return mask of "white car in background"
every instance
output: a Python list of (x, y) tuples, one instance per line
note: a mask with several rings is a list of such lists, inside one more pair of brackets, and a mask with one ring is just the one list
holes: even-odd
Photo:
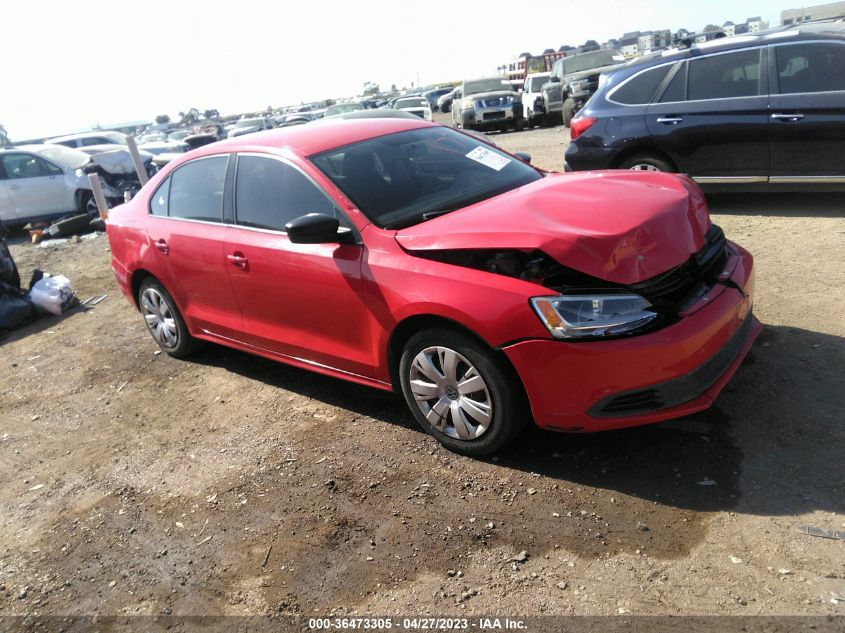
[(101, 131), (69, 135), (47, 139), (44, 144), (61, 145), (72, 148), (78, 148), (90, 146), (111, 145), (109, 144), (127, 146), (127, 135), (119, 132), (109, 131)]
[(550, 81), (551, 72), (543, 72), (541, 73), (532, 73), (527, 75), (523, 87), (523, 95), (522, 100), (524, 112), (524, 117), (528, 126), (546, 123), (546, 113), (545, 102), (542, 90), (542, 86)]
[(400, 98), (393, 104), (393, 109), (404, 111), (417, 116), (427, 121), (432, 121), (432, 112), (428, 100), (422, 96), (416, 96), (412, 97), (406, 97)]
[[(21, 225), (31, 220), (51, 218), (70, 213), (97, 213), (87, 174), (81, 169), (92, 160), (83, 152), (60, 145), (24, 145), (0, 149), (0, 220), (9, 225)], [(106, 196), (117, 197), (121, 194), (104, 186)]]

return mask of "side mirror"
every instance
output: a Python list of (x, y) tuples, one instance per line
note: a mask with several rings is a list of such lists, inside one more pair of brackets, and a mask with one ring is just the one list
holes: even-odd
[(349, 228), (341, 228), (338, 219), (321, 213), (310, 213), (294, 219), (285, 225), (288, 237), (292, 243), (314, 244), (325, 243), (346, 243), (353, 234)]
[(513, 155), (524, 162), (530, 164), (532, 159), (531, 155), (525, 152), (518, 151), (520, 152), (514, 152)]
[(558, 75), (553, 75), (549, 78), (549, 82), (554, 83), (560, 83), (560, 77), (556, 76)]

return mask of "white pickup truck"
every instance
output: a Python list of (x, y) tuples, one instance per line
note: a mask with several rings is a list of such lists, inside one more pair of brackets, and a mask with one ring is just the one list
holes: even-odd
[(542, 72), (540, 73), (531, 73), (526, 76), (523, 87), (523, 93), (522, 100), (525, 120), (529, 128), (535, 125), (545, 125), (548, 121), (546, 114), (546, 110), (545, 101), (541, 87), (550, 80), (551, 72)]

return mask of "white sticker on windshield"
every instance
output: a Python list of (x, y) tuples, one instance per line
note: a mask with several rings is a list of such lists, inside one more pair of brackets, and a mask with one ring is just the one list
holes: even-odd
[(479, 145), (465, 156), (498, 172), (511, 162), (511, 159), (505, 157), (489, 150)]

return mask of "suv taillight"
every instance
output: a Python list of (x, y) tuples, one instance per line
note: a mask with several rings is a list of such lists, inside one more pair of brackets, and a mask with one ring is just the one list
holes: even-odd
[(574, 117), (570, 123), (570, 136), (571, 140), (575, 139), (596, 123), (598, 119), (593, 117)]

